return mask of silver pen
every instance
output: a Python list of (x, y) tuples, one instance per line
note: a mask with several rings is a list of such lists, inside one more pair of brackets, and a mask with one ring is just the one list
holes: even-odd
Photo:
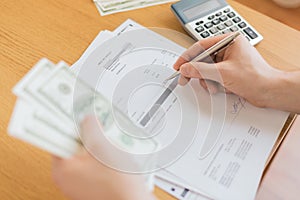
[[(234, 42), (235, 38), (239, 36), (241, 34), (238, 32), (236, 32), (226, 37), (200, 54), (190, 61), (191, 62), (201, 61), (209, 56), (213, 55), (217, 55), (220, 52), (224, 50), (228, 47)], [(180, 73), (181, 72), (177, 71), (174, 73), (166, 79), (165, 78), (165, 82), (170, 80), (180, 75)]]

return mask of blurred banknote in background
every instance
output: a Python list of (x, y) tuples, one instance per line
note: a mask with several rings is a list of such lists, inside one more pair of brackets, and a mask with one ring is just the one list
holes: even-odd
[(132, 10), (140, 8), (162, 4), (170, 2), (174, 2), (174, 0), (94, 0), (94, 2), (99, 12), (102, 16), (111, 14), (121, 12)]

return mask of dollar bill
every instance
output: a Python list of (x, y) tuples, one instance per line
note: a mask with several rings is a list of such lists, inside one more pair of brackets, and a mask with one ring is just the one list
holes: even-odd
[[(66, 63), (61, 62), (56, 66), (46, 59), (41, 59), (33, 68), (15, 87), (13, 91), (18, 97), (9, 127), (9, 131), (12, 135), (35, 145), (47, 151), (62, 157), (66, 157), (75, 153), (81, 144), (80, 137), (76, 132), (80, 132), (80, 122), (87, 114), (95, 114), (103, 126), (104, 133), (109, 141), (122, 150), (134, 154), (141, 154), (150, 153), (156, 150), (158, 146), (157, 141), (141, 139), (135, 136), (139, 134), (143, 134), (143, 130), (133, 124), (129, 118), (117, 110), (113, 106), (107, 99), (80, 80), (72, 73)], [(135, 135), (129, 135), (133, 133), (138, 133)]]
[(146, 7), (156, 5), (162, 4), (174, 1), (175, 0), (125, 0), (120, 0), (112, 1), (94, 0), (96, 6), (99, 12), (102, 16), (115, 13), (127, 11), (137, 9)]
[[(71, 127), (73, 123), (69, 120), (71, 119), (65, 117), (63, 113), (53, 108), (52, 104), (50, 104), (42, 98), (38, 91), (41, 83), (45, 81), (49, 75), (51, 75), (53, 71), (57, 68), (54, 64), (45, 58), (43, 58), (29, 71), (23, 79), (21, 79), (13, 89), (13, 93), (20, 98), (28, 102), (33, 103), (37, 110), (41, 110), (46, 109), (55, 116), (61, 120), (59, 121), (63, 121), (69, 125), (64, 127)], [(67, 65), (62, 61), (58, 64), (58, 67), (63, 65), (63, 66)], [(54, 119), (55, 118), (49, 118), (44, 120), (50, 121)], [(43, 117), (45, 118), (49, 115), (45, 116)], [(68, 132), (71, 133), (71, 131)]]
[(52, 154), (62, 157), (69, 157), (76, 153), (80, 145), (77, 139), (69, 137), (69, 136), (61, 131), (56, 129), (54, 124), (49, 124), (49, 122), (46, 122), (35, 115), (36, 113), (33, 106), (25, 101), (18, 99), (15, 106), (8, 129), (8, 132), (13, 136), (24, 141), (49, 152)]
[(34, 93), (51, 107), (56, 110), (63, 113), (66, 116), (78, 126), (83, 117), (89, 114), (95, 114), (98, 118), (102, 125), (105, 133), (108, 139), (117, 146), (133, 154), (137, 153), (141, 154), (150, 153), (156, 149), (158, 145), (155, 141), (142, 139), (138, 139), (136, 136), (142, 137), (141, 135), (144, 131), (132, 123), (122, 112), (115, 108), (113, 106), (106, 98), (96, 91), (80, 80), (71, 72), (67, 66), (61, 65), (54, 70), (44, 81)]

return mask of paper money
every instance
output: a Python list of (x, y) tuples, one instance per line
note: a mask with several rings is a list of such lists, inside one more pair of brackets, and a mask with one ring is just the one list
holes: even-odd
[[(72, 123), (72, 122), (68, 121), (62, 113), (54, 109), (51, 105), (40, 96), (38, 91), (40, 86), (40, 83), (44, 81), (51, 72), (56, 68), (54, 64), (48, 60), (44, 58), (39, 61), (22, 80), (18, 82), (18, 83), (13, 89), (13, 93), (20, 98), (32, 103), (35, 105), (36, 109), (41, 110), (45, 109), (49, 111), (48, 113), (52, 114), (60, 119), (60, 121), (64, 119), (66, 123), (70, 124), (68, 125), (70, 126), (62, 126), (65, 127), (70, 127)], [(55, 118), (48, 118), (44, 120), (50, 121), (54, 119)], [(59, 66), (64, 64), (62, 62), (57, 65)], [(46, 118), (48, 116), (46, 115), (42, 117)], [(71, 132), (73, 131), (68, 131)]]
[(18, 97), (8, 130), (10, 134), (58, 156), (65, 157), (69, 157), (75, 153), (79, 149), (81, 144), (80, 137), (76, 132), (80, 131), (80, 122), (87, 114), (95, 114), (101, 123), (108, 140), (120, 149), (129, 153), (139, 153), (141, 154), (154, 152), (158, 145), (155, 141), (140, 139), (129, 135), (127, 132), (142, 134), (143, 130), (133, 124), (129, 118), (114, 108), (112, 104), (104, 97), (89, 86), (77, 78), (71, 71), (65, 62), (61, 62), (55, 65), (46, 59), (41, 59), (30, 71), (14, 88), (13, 91)]
[(36, 116), (34, 111), (32, 105), (23, 100), (17, 100), (11, 120), (9, 126), (8, 130), (11, 135), (22, 140), (51, 153), (52, 154), (62, 157), (69, 157), (75, 153), (76, 153), (79, 146), (76, 138), (71, 138), (62, 132), (57, 130), (50, 125), (41, 120)]
[(166, 3), (175, 1), (173, 0), (114, 0), (110, 1), (106, 0), (94, 0), (94, 2), (99, 12), (102, 16), (115, 13), (127, 11), (137, 9), (155, 5), (163, 4)]

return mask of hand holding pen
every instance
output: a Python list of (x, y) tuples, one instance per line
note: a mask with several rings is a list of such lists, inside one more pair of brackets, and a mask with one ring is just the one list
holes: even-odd
[[(238, 32), (236, 32), (232, 34), (219, 41), (212, 46), (202, 52), (197, 56), (196, 56), (190, 61), (193, 62), (202, 61), (210, 56), (215, 56), (230, 46), (234, 42), (235, 38), (239, 36), (241, 34)], [(180, 72), (178, 71), (176, 72), (166, 79), (166, 81), (170, 80), (180, 75)]]
[(278, 71), (268, 65), (268, 63), (264, 60), (256, 49), (250, 44), (246, 38), (242, 36), (236, 37), (235, 42), (216, 55), (215, 62), (211, 63), (200, 61), (193, 61), (193, 59), (203, 52), (203, 49), (208, 49), (224, 39), (229, 35), (221, 35), (199, 41), (198, 41), (179, 57), (174, 65), (174, 69), (180, 72), (179, 84), (184, 85), (192, 78), (197, 78), (202, 86), (210, 92), (214, 93), (218, 92), (217, 83), (223, 86), (227, 92), (231, 92), (244, 98), (254, 105), (261, 106), (265, 106), (266, 89), (268, 84), (275, 84)]

